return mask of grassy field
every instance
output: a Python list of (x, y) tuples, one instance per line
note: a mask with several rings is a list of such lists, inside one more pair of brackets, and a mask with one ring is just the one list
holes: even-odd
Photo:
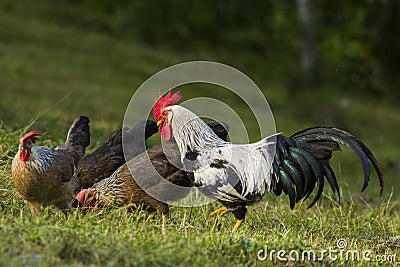
[[(72, 120), (78, 115), (85, 114), (91, 118), (92, 141), (89, 152), (102, 143), (111, 131), (121, 126), (124, 112), (130, 98), (138, 86), (154, 73), (172, 64), (203, 58), (200, 53), (183, 54), (156, 47), (149, 47), (139, 43), (115, 39), (105, 34), (84, 31), (77, 28), (52, 24), (38, 18), (20, 15), (1, 8), (0, 13), (0, 162), (0, 266), (99, 266), (134, 266), (141, 265), (180, 266), (251, 265), (297, 265), (294, 261), (280, 262), (274, 253), (274, 260), (259, 261), (257, 255), (262, 249), (293, 251), (315, 250), (319, 257), (322, 250), (337, 249), (337, 240), (344, 239), (347, 243), (346, 250), (371, 251), (370, 260), (383, 260), (383, 256), (395, 255), (398, 264), (400, 256), (400, 188), (399, 184), (400, 156), (398, 150), (400, 126), (400, 108), (390, 101), (375, 97), (339, 92), (333, 87), (323, 88), (317, 92), (303, 92), (293, 95), (280, 83), (265, 80), (254, 71), (243, 69), (262, 89), (272, 106), (278, 130), (287, 134), (314, 125), (331, 125), (348, 130), (365, 141), (375, 154), (384, 171), (386, 186), (384, 194), (380, 197), (376, 175), (372, 176), (369, 188), (361, 195), (362, 175), (358, 158), (347, 150), (337, 153), (332, 163), (342, 189), (343, 205), (337, 206), (329, 190), (313, 209), (306, 209), (308, 203), (301, 203), (291, 212), (285, 195), (278, 198), (266, 195), (264, 201), (250, 208), (246, 222), (236, 234), (229, 233), (235, 222), (231, 214), (222, 218), (208, 216), (209, 212), (220, 206), (216, 203), (196, 208), (171, 208), (166, 237), (161, 237), (161, 221), (159, 215), (149, 220), (146, 211), (128, 212), (125, 208), (108, 210), (100, 214), (84, 214), (76, 210), (67, 220), (61, 212), (48, 207), (42, 217), (36, 219), (13, 187), (11, 176), (11, 161), (17, 150), (19, 138), (28, 128), (41, 130), (45, 134), (39, 144), (56, 146), (61, 143)], [(224, 62), (241, 69), (240, 60), (208, 55), (207, 59)], [(358, 264), (356, 260), (346, 261), (345, 256), (332, 262), (326, 254), (322, 263), (336, 265)], [(301, 261), (302, 265), (313, 265), (312, 261)], [(393, 258), (386, 258), (388, 266)], [(184, 97), (195, 96), (195, 91)], [(364, 264), (372, 264), (364, 260)], [(38, 116), (37, 120), (30, 124)]]

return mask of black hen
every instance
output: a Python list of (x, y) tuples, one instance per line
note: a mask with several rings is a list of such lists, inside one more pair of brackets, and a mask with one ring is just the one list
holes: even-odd
[[(154, 121), (148, 120), (139, 122), (131, 129), (126, 128), (114, 131), (110, 135), (108, 141), (93, 152), (86, 156), (79, 162), (77, 170), (77, 176), (81, 181), (83, 187), (78, 189), (89, 188), (94, 184), (108, 177), (128, 160), (141, 153), (146, 149), (143, 145), (143, 140), (146, 140), (158, 131), (157, 125)], [(124, 136), (125, 140), (125, 149), (127, 158), (124, 157), (123, 144), (122, 140)]]

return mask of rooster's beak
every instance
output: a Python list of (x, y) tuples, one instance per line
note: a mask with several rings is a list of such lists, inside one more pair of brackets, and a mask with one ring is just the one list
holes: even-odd
[(162, 120), (158, 120), (157, 122), (157, 126), (161, 126), (160, 125), (162, 122)]

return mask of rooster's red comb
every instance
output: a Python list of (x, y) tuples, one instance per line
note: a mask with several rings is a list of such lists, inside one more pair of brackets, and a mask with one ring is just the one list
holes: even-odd
[(171, 93), (171, 89), (164, 98), (160, 92), (160, 96), (158, 100), (156, 98), (156, 102), (153, 107), (153, 117), (157, 120), (159, 120), (160, 119), (162, 110), (167, 107), (174, 104), (178, 103), (181, 98), (181, 95), (179, 91), (173, 94)]
[(21, 144), (22, 143), (24, 143), (27, 139), (31, 139), (32, 143), (34, 143), (39, 139), (36, 137), (42, 135), (37, 131), (32, 131), (27, 133), (20, 139)]

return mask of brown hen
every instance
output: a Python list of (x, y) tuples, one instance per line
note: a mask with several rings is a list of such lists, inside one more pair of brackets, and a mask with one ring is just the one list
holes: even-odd
[(41, 214), (40, 206), (44, 206), (53, 205), (62, 210), (65, 210), (71, 207), (71, 201), (77, 191), (81, 188), (79, 179), (76, 177), (75, 172), (78, 162), (85, 152), (86, 147), (90, 144), (90, 136), (89, 119), (85, 116), (79, 116), (73, 123), (69, 130), (65, 144), (54, 149), (43, 146), (33, 146), (38, 138), (39, 132), (33, 131), (26, 134), (20, 139), (19, 150), (12, 162), (12, 176), (14, 184), (18, 192), (29, 204), (31, 211), (39, 215)]

